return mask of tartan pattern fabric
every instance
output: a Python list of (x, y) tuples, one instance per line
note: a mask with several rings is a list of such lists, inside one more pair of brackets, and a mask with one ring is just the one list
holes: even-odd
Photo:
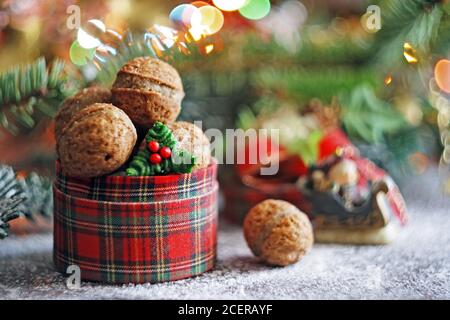
[[(68, 266), (75, 264), (81, 268), (81, 279), (110, 283), (153, 283), (176, 280), (197, 275), (209, 270), (214, 267), (216, 256), (217, 206), (218, 183), (215, 178), (216, 164), (212, 164), (209, 168), (196, 171), (189, 175), (178, 175), (151, 177), (109, 177), (82, 181), (62, 176), (58, 170), (58, 179), (54, 186), (54, 260), (56, 267), (60, 272), (65, 273)], [(127, 193), (127, 185), (135, 193), (132, 197)], [(109, 198), (116, 201), (101, 201), (94, 198)], [(121, 199), (146, 199), (141, 201), (121, 201)], [(164, 198), (164, 190), (172, 191)], [(123, 192), (121, 198), (116, 190)]]
[(56, 169), (57, 177), (55, 183), (55, 187), (66, 194), (77, 197), (94, 200), (118, 202), (143, 202), (166, 201), (185, 199), (193, 197), (209, 192), (217, 179), (217, 167), (216, 163), (205, 168), (199, 169), (190, 174), (169, 175), (155, 176), (143, 176), (139, 177), (131, 176), (107, 176), (91, 179), (86, 179), (70, 178), (64, 175), (60, 168), (59, 162), (56, 162)]

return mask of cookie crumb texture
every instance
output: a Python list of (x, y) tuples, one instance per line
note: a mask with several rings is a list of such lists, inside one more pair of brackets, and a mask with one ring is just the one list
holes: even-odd
[(252, 208), (245, 218), (243, 227), (245, 239), (252, 252), (268, 264), (278, 266), (286, 266), (294, 263), (300, 260), (311, 248), (313, 244), (313, 231), (311, 223), (306, 215), (293, 205), (285, 201), (269, 199), (262, 202)]
[(112, 94), (113, 104), (125, 111), (128, 115), (136, 124), (149, 128), (157, 121), (167, 124), (175, 121), (181, 110), (181, 102), (185, 95), (182, 84), (181, 78), (175, 68), (168, 64), (158, 59), (147, 57), (139, 57), (130, 61), (121, 68), (113, 85)]
[(182, 121), (178, 121), (168, 126), (170, 130), (171, 129), (174, 136), (177, 141), (177, 148), (187, 151), (195, 157), (195, 165), (193, 168), (193, 170), (207, 167), (210, 163), (211, 159), (210, 143), (208, 139), (202, 130), (202, 129), (191, 123)]
[(55, 117), (55, 136), (57, 139), (60, 135), (63, 129), (70, 121), (75, 114), (79, 111), (95, 103), (111, 103), (111, 92), (109, 89), (100, 87), (90, 87), (82, 90), (73, 96), (65, 100), (60, 107), (58, 112)]
[(57, 144), (57, 150), (63, 172), (69, 176), (81, 178), (87, 178), (105, 175), (113, 172), (123, 165), (127, 160), (131, 154), (137, 139), (136, 129), (127, 115), (120, 109), (110, 104), (104, 104), (98, 103), (87, 107), (77, 113), (63, 130)]

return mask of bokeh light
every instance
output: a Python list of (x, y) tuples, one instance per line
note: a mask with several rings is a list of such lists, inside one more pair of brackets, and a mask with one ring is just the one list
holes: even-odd
[(77, 38), (78, 42), (80, 46), (86, 49), (90, 49), (98, 47), (101, 43), (99, 37), (106, 31), (106, 27), (102, 21), (95, 19), (93, 19), (88, 21), (85, 27), (78, 29)]
[(78, 30), (77, 37), (78, 42), (80, 46), (84, 48), (89, 49), (95, 48), (101, 44), (101, 43), (99, 39), (87, 33), (83, 28), (79, 28)]
[(106, 31), (106, 27), (103, 21), (96, 19), (92, 19), (88, 21), (86, 25), (88, 29), (87, 28), (88, 33), (90, 31), (93, 33), (103, 33)]
[(200, 11), (201, 15), (201, 21), (200, 25), (205, 28), (205, 29), (209, 35), (216, 33), (223, 27), (224, 21), (224, 17), (221, 11), (218, 9), (212, 6), (203, 6), (198, 9)]
[(391, 84), (392, 82), (392, 77), (391, 75), (387, 75), (384, 80), (384, 84), (387, 86)]
[(197, 7), (191, 4), (181, 4), (173, 9), (170, 14), (169, 18), (177, 27), (182, 28), (190, 28), (196, 26), (200, 24), (202, 19), (202, 15)]
[(270, 1), (271, 0), (248, 0), (246, 4), (241, 8), (239, 9), (239, 13), (244, 17), (251, 20), (258, 20), (263, 18), (269, 14), (271, 6)]
[(106, 44), (109, 44), (115, 47), (121, 46), (120, 45), (123, 39), (122, 35), (116, 31), (111, 29), (106, 29), (105, 33), (102, 36), (101, 41)]
[(87, 48), (82, 47), (76, 39), (72, 44), (69, 52), (70, 60), (76, 65), (81, 66), (85, 65), (94, 58), (95, 50), (95, 48), (85, 49)]
[(209, 32), (205, 26), (199, 25), (200, 26), (195, 26), (189, 29), (189, 34), (191, 39), (187, 39), (189, 40), (198, 41), (207, 35)]
[(450, 93), (450, 60), (444, 59), (440, 59), (437, 63), (434, 70), (436, 83), (441, 90), (445, 92)]
[(96, 59), (104, 63), (106, 63), (108, 59), (112, 56), (114, 56), (117, 54), (117, 50), (109, 45), (103, 44), (96, 48), (95, 53), (94, 55)]
[(157, 52), (159, 50), (163, 51), (170, 48), (174, 46), (177, 40), (177, 31), (171, 28), (165, 26), (159, 25), (155, 25), (149, 28), (147, 33), (145, 34), (144, 38), (150, 39), (152, 43), (154, 48)]
[(198, 51), (201, 55), (205, 56), (222, 51), (223, 49), (223, 41), (221, 37), (217, 34), (203, 38), (196, 42), (197, 47)]
[(193, 5), (198, 8), (205, 6), (209, 6), (210, 4), (204, 1), (195, 1), (191, 3)]
[(255, 26), (266, 34), (271, 34), (276, 42), (292, 53), (297, 52), (300, 47), (301, 39), (301, 29), (307, 18), (308, 14), (306, 7), (300, 2), (296, 0), (286, 0), (281, 5), (272, 7), (268, 16), (263, 19), (256, 22)]
[(410, 43), (406, 42), (405, 42), (403, 46), (404, 50), (403, 54), (408, 63), (412, 64), (416, 64), (418, 61), (418, 59), (416, 55), (416, 51)]
[(218, 8), (224, 11), (235, 11), (240, 9), (246, 4), (248, 0), (213, 0), (214, 5)]
[(205, 46), (205, 50), (206, 54), (207, 54), (211, 53), (214, 49), (214, 45), (212, 44), (208, 44), (210, 45)]
[(9, 24), (10, 20), (8, 13), (4, 11), (0, 11), (0, 30), (1, 30), (7, 26)]
[[(158, 57), (165, 58), (173, 52), (167, 50), (176, 47), (183, 54), (190, 55), (191, 53), (188, 47), (188, 43), (194, 43), (201, 54), (206, 55), (223, 50), (223, 44), (214, 38), (224, 25), (224, 15), (221, 10), (226, 11), (239, 11), (244, 18), (255, 20), (261, 19), (269, 14), (271, 8), (269, 0), (213, 0), (212, 2), (215, 6), (205, 1), (194, 1), (189, 4), (181, 4), (175, 7), (170, 13), (169, 18), (174, 25), (175, 29), (159, 25), (154, 25), (145, 32), (143, 38), (144, 45), (152, 49)], [(75, 65), (85, 65), (90, 61), (99, 69), (102, 64), (107, 62), (112, 56), (116, 56), (121, 45), (130, 46), (132, 42), (128, 43), (122, 34), (112, 29), (107, 29), (103, 21), (96, 19), (92, 19), (78, 29), (77, 38), (70, 50), (70, 58)], [(292, 11), (290, 6), (288, 11)]]

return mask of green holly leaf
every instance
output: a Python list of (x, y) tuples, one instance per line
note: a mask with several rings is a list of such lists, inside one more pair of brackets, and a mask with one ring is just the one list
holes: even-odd
[[(149, 130), (146, 135), (145, 140), (147, 144), (151, 141), (157, 141), (160, 147), (169, 147), (172, 151), (172, 157), (168, 159), (162, 159), (161, 163), (158, 164), (152, 163), (149, 160), (151, 153), (147, 146), (136, 154), (131, 161), (129, 166), (125, 171), (128, 176), (149, 176), (173, 173), (190, 173), (195, 165), (196, 163), (195, 157), (185, 150), (180, 150), (176, 148), (177, 142), (171, 130), (167, 126), (160, 122), (156, 122)], [(174, 158), (185, 161), (174, 162)]]

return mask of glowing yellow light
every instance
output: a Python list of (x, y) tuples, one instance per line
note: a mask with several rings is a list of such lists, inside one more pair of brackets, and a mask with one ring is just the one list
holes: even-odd
[(408, 63), (413, 64), (417, 63), (418, 61), (418, 59), (409, 53), (408, 52), (404, 52), (404, 56), (406, 59)]
[(392, 76), (390, 75), (389, 75), (385, 77), (384, 82), (384, 83), (386, 86), (391, 84), (392, 80)]
[(405, 42), (403, 46), (405, 50), (413, 49), (412, 45), (410, 43), (406, 42)]
[(179, 51), (183, 54), (186, 55), (190, 55), (191, 53), (186, 44), (182, 42), (180, 42), (178, 46)]
[(435, 79), (436, 83), (441, 90), (450, 93), (450, 60), (442, 59), (438, 61), (435, 67), (434, 73), (435, 75)]
[(170, 48), (176, 43), (178, 36), (177, 31), (171, 28), (165, 26), (159, 25), (154, 25), (148, 29), (149, 33), (148, 32), (149, 37), (147, 38), (151, 39), (150, 43), (151, 42), (155, 40), (157, 41), (162, 49), (163, 50)]
[(218, 8), (224, 11), (234, 11), (238, 10), (244, 6), (247, 2), (247, 0), (213, 0), (214, 5)]
[(205, 46), (205, 50), (206, 54), (208, 54), (212, 52), (214, 48), (214, 45), (212, 44), (208, 44), (210, 45)]
[(189, 29), (189, 33), (191, 37), (194, 41), (198, 41), (202, 39), (205, 35), (206, 31), (205, 30), (202, 26), (195, 26)]
[(344, 152), (344, 149), (341, 147), (337, 147), (335, 151), (335, 154), (339, 157), (343, 156)]
[(203, 6), (199, 8), (202, 17), (200, 25), (204, 27), (209, 35), (216, 33), (221, 29), (224, 23), (224, 17), (221, 11), (218, 9), (212, 6)]
[(150, 41), (153, 48), (158, 57), (162, 57), (164, 53), (165, 49), (163, 45), (155, 38), (152, 38)]
[(404, 46), (404, 50), (403, 54), (408, 63), (412, 64), (416, 64), (418, 62), (418, 58), (416, 56), (416, 51), (409, 42), (405, 42), (403, 48)]

